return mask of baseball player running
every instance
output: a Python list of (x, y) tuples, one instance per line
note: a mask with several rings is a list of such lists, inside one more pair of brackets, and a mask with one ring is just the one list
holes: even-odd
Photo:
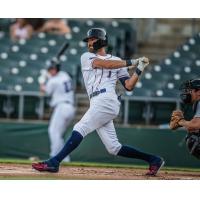
[[(52, 61), (49, 67), (48, 68), (48, 73), (50, 76), (46, 84), (42, 84), (40, 85), (40, 89), (41, 91), (46, 93), (51, 96), (51, 100), (50, 105), (53, 109), (53, 112), (50, 121), (48, 129), (48, 131), (50, 142), (50, 157), (52, 157), (56, 155), (61, 149), (64, 145), (64, 141), (63, 137), (65, 130), (66, 132), (67, 127), (73, 119), (75, 114), (74, 101), (74, 93), (72, 83), (72, 81), (70, 77), (67, 72), (61, 71), (60, 70), (60, 64), (57, 63)], [(67, 156), (64, 159), (65, 162), (69, 162), (71, 157)]]
[[(138, 59), (122, 60), (119, 58), (106, 53), (105, 47), (108, 45), (107, 35), (105, 30), (100, 28), (92, 28), (87, 33), (87, 37), (82, 41), (87, 42), (88, 48), (88, 52), (83, 53), (81, 57), (81, 63), (83, 76), (85, 85), (90, 101), (90, 106), (88, 110), (79, 122), (75, 125), (71, 136), (67, 141), (63, 148), (57, 155), (50, 159), (42, 162), (32, 164), (33, 169), (40, 171), (58, 172), (61, 161), (75, 149), (80, 144), (84, 137), (95, 130), (99, 136), (108, 152), (113, 155), (145, 160), (149, 165), (149, 170), (145, 175), (156, 175), (159, 170), (164, 164), (164, 160), (157, 156), (146, 153), (136, 149), (133, 147), (121, 144), (118, 140), (113, 122), (113, 121), (117, 116), (119, 112), (120, 106), (115, 90), (117, 80), (120, 80), (125, 89), (129, 91), (133, 89), (146, 66), (148, 65), (148, 59), (144, 57)], [(135, 73), (130, 77), (126, 67), (135, 68)]]

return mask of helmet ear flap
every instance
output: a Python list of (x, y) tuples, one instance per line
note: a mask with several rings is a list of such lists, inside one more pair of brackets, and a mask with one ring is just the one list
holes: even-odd
[(50, 62), (48, 66), (47, 67), (48, 70), (52, 68), (54, 68), (58, 71), (56, 72), (59, 72), (61, 68), (61, 64), (57, 59), (53, 58)]

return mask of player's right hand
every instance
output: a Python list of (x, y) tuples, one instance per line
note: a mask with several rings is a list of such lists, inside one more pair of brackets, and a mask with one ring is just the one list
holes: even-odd
[(149, 63), (149, 59), (146, 57), (142, 57), (138, 59), (140, 61), (148, 65)]
[(139, 58), (139, 63), (137, 67), (141, 72), (143, 72), (145, 68), (149, 65), (149, 59), (145, 57), (141, 57), (143, 58)]
[(136, 67), (139, 63), (139, 59), (131, 59), (131, 64), (132, 62), (131, 66), (128, 67), (131, 68)]

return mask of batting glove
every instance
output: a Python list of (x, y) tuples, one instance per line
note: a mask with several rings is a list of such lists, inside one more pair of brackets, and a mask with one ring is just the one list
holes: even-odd
[(146, 57), (141, 57), (137, 59), (131, 59), (126, 61), (127, 65), (129, 69), (135, 68), (137, 65), (138, 67), (138, 65), (140, 61), (145, 64), (148, 65), (149, 63), (149, 59)]
[(137, 60), (144, 62), (142, 63), (146, 63), (148, 66), (149, 62), (149, 59), (146, 57), (141, 57)]
[(128, 59), (130, 60), (126, 60), (126, 65), (129, 69), (133, 68), (137, 66), (139, 62), (139, 59)]
[(143, 58), (139, 58), (139, 63), (137, 67), (141, 72), (143, 72), (145, 68), (149, 65), (149, 59), (145, 57), (141, 57)]

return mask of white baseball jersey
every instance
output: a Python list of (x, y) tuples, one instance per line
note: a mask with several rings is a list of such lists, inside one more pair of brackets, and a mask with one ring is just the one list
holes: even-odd
[(63, 71), (59, 71), (55, 76), (50, 77), (47, 83), (46, 84), (46, 88), (45, 90), (47, 94), (51, 96), (51, 99), (50, 106), (54, 107), (58, 104), (62, 102), (70, 102), (72, 105), (74, 102), (74, 93), (72, 83), (72, 81), (70, 77), (67, 73)]
[[(46, 84), (46, 93), (51, 96), (51, 99), (50, 106), (54, 107), (54, 108), (50, 121), (48, 131), (50, 142), (50, 156), (52, 157), (56, 155), (64, 145), (64, 140), (63, 135), (65, 132), (69, 124), (70, 124), (74, 117), (75, 113), (75, 109), (73, 105), (74, 101), (74, 93), (72, 85), (72, 81), (70, 77), (67, 73), (63, 71), (59, 71), (55, 76), (50, 77), (47, 83)], [(68, 161), (70, 160), (69, 156), (63, 161)]]
[(125, 77), (129, 77), (129, 72), (128, 74), (127, 68), (113, 69), (102, 69), (104, 68), (95, 69), (91, 66), (95, 58), (97, 58), (107, 60), (121, 60), (120, 58), (107, 54), (106, 56), (102, 56), (94, 54), (95, 53), (85, 52), (81, 57), (81, 63), (83, 76), (85, 85), (88, 95), (88, 96), (94, 92), (105, 88), (107, 92), (110, 92), (115, 93), (115, 89), (117, 80)]
[(119, 112), (120, 108), (120, 103), (118, 100), (115, 90), (117, 80), (129, 77), (129, 75), (126, 68), (114, 69), (95, 69), (92, 67), (92, 63), (96, 58), (110, 60), (120, 60), (120, 58), (108, 54), (105, 56), (100, 56), (93, 53), (86, 52), (81, 57), (82, 71), (86, 89), (89, 96), (94, 92), (104, 90), (105, 92), (98, 94), (100, 95), (95, 96), (90, 99), (90, 106), (88, 110), (79, 122), (74, 126), (73, 130), (77, 131), (84, 137), (95, 130), (97, 131), (97, 133), (105, 146), (108, 152), (111, 154), (117, 155), (122, 145), (119, 143), (114, 126), (113, 121), (117, 116)]

